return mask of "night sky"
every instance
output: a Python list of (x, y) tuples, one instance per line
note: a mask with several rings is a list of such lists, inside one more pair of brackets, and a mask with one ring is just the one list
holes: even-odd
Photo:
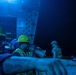
[(35, 44), (41, 47), (42, 48), (47, 50), (47, 54), (48, 56), (52, 56), (51, 50), (52, 48), (50, 44), (51, 41), (56, 40), (58, 41), (58, 43), (62, 50), (64, 56), (67, 56), (76, 55), (76, 0), (41, 0), (41, 4), (40, 8), (38, 21), (37, 26), (35, 37), (35, 39), (34, 44)]

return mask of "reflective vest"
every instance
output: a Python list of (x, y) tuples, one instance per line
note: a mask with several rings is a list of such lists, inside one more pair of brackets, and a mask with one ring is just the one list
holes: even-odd
[[(26, 56), (31, 52), (26, 52), (26, 53), (22, 50), (19, 48), (18, 48), (12, 53), (16, 53), (15, 52), (19, 54), (21, 55), (19, 56)], [(29, 75), (33, 75), (33, 71), (29, 71), (28, 73)], [(19, 75), (27, 75), (27, 73), (18, 73), (20, 74), (16, 74)]]
[(56, 58), (62, 58), (62, 52), (60, 48), (58, 47), (54, 47), (52, 50), (52, 52), (56, 52)]
[(12, 53), (16, 53), (15, 52), (19, 54), (21, 55), (19, 56), (26, 56), (31, 52), (26, 52), (26, 53), (22, 50), (19, 48), (18, 48)]

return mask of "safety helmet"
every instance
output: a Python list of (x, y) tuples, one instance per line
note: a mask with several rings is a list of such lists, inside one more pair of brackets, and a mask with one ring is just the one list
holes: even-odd
[(51, 45), (56, 44), (57, 44), (57, 40), (56, 42), (55, 40), (51, 42)]
[(18, 42), (26, 43), (30, 42), (30, 40), (28, 36), (26, 35), (21, 35), (18, 39), (17, 43)]

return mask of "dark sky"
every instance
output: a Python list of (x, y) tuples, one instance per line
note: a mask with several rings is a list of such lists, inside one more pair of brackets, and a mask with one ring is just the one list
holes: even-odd
[(65, 56), (65, 55), (67, 56), (72, 55), (76, 55), (76, 50), (75, 52), (76, 48), (76, 0), (41, 0), (41, 4), (40, 9), (38, 22), (36, 32), (35, 39), (34, 43), (42, 48), (47, 50), (47, 54), (48, 56), (53, 54), (51, 52), (52, 47), (50, 46), (50, 42), (53, 40), (57, 40), (59, 44), (63, 51), (63, 55)]

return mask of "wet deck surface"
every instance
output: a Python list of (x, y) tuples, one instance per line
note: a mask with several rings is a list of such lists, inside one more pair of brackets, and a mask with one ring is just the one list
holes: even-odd
[(74, 66), (68, 66), (66, 67), (68, 74), (69, 75), (76, 75), (76, 67)]

